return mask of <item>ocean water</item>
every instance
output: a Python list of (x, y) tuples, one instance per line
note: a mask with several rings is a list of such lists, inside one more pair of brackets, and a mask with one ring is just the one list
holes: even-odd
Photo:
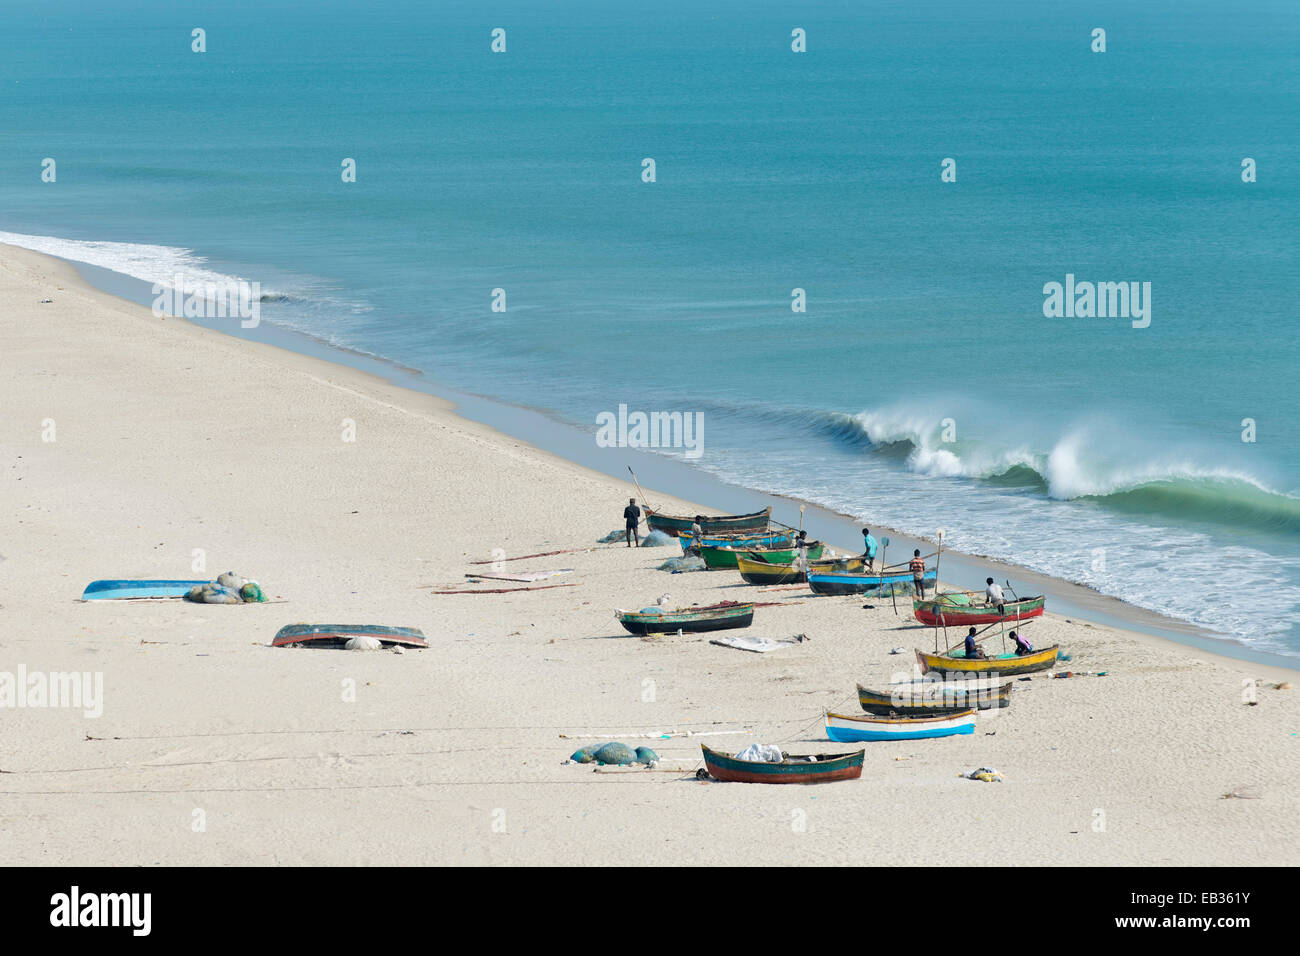
[[(1292, 0), (1101, 2), (698, 4), (392, 2), (364, 8), (354, 3), (50, 3), (0, 11), (0, 238), (151, 281), (237, 276), (263, 285), (262, 320), (399, 362), (457, 388), (540, 408), (597, 433), (597, 415), (619, 409), (697, 413), (705, 423), (701, 451), (664, 449), (740, 484), (820, 503), (965, 550), (1014, 561), (1223, 633), (1254, 648), (1300, 657), (1300, 312), (1300, 5)], [(1150, 321), (1044, 316), (1044, 285), (1077, 281), (1150, 283)], [(807, 31), (807, 53), (791, 52), (793, 28)], [(1094, 27), (1106, 29), (1107, 52), (1091, 52)], [(207, 52), (191, 52), (193, 28), (206, 30)], [(357, 182), (341, 182), (343, 159), (356, 159)], [(506, 52), (490, 51), (494, 27), (506, 29)], [(944, 158), (956, 160), (956, 182), (940, 181)], [(44, 158), (56, 160), (56, 182), (41, 181)], [(1242, 182), (1244, 158), (1256, 161), (1257, 182)], [(493, 289), (506, 290), (506, 312), (492, 312)], [(792, 289), (805, 290), (806, 312), (792, 312)], [(644, 158), (655, 159), (656, 182), (641, 181)]]

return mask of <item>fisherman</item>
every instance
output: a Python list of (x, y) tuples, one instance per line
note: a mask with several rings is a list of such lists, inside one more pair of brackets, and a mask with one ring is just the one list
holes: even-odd
[(924, 584), (925, 562), (919, 550), (914, 550), (914, 556), (909, 563), (909, 567), (913, 575), (914, 587), (918, 595), (923, 599), (925, 595), (924, 590)]
[(636, 506), (634, 498), (629, 498), (628, 506), (624, 509), (625, 527), (625, 537), (628, 547), (632, 547), (634, 538), (639, 549), (639, 536), (638, 527), (642, 511)]
[(985, 603), (989, 606), (1001, 606), (1004, 602), (1004, 595), (1001, 587), (994, 583), (994, 579), (990, 577), (986, 579)]
[(698, 556), (702, 554), (703, 540), (703, 533), (702, 523), (704, 519), (702, 515), (695, 515), (691, 530), (691, 543), (687, 549), (688, 553), (694, 554)]
[(874, 562), (877, 551), (877, 541), (871, 534), (869, 528), (863, 528), (862, 532), (864, 539), (864, 549), (863, 558), (866, 572), (874, 571)]
[(806, 574), (809, 570), (807, 549), (808, 545), (806, 538), (806, 531), (800, 530), (797, 535), (795, 543), (796, 554), (795, 563), (795, 569), (800, 572)]
[(1010, 634), (1010, 636), (1014, 643), (1016, 648), (1016, 654), (1021, 656), (1029, 654), (1033, 652), (1032, 644), (1026, 639), (1013, 630)]
[(964, 642), (966, 659), (979, 659), (984, 657), (984, 653), (975, 641), (976, 633), (976, 628), (971, 626)]

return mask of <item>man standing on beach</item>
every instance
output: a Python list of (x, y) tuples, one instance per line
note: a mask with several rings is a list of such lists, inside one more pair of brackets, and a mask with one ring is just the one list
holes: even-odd
[(639, 538), (638, 527), (641, 514), (640, 509), (636, 506), (634, 498), (629, 498), (628, 506), (624, 509), (625, 527), (625, 537), (628, 547), (631, 547), (634, 538), (639, 549)]
[(865, 566), (865, 570), (869, 572), (874, 570), (874, 562), (877, 551), (877, 541), (871, 534), (869, 528), (863, 528), (862, 533), (864, 537), (864, 550), (863, 557)]
[(919, 550), (914, 550), (914, 556), (909, 563), (909, 567), (913, 574), (914, 586), (916, 593), (924, 600), (924, 584), (925, 562)]

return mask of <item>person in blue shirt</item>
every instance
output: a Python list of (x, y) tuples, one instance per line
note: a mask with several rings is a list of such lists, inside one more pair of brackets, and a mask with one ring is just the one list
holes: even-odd
[(874, 562), (877, 551), (877, 541), (871, 534), (869, 528), (863, 528), (862, 531), (864, 539), (864, 551), (863, 555), (865, 567), (867, 571), (874, 571)]
[(965, 655), (966, 659), (976, 659), (984, 657), (983, 653), (976, 642), (976, 628), (971, 626), (965, 640)]

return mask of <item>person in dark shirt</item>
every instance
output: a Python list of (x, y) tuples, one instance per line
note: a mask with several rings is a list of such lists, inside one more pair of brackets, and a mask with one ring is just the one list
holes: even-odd
[(634, 498), (629, 498), (628, 506), (624, 509), (625, 527), (625, 537), (628, 547), (632, 547), (634, 538), (638, 548), (639, 546), (639, 536), (638, 527), (641, 514), (640, 508), (636, 506)]
[(976, 642), (976, 628), (971, 626), (965, 640), (965, 657), (968, 659), (976, 659), (983, 658), (984, 654)]

